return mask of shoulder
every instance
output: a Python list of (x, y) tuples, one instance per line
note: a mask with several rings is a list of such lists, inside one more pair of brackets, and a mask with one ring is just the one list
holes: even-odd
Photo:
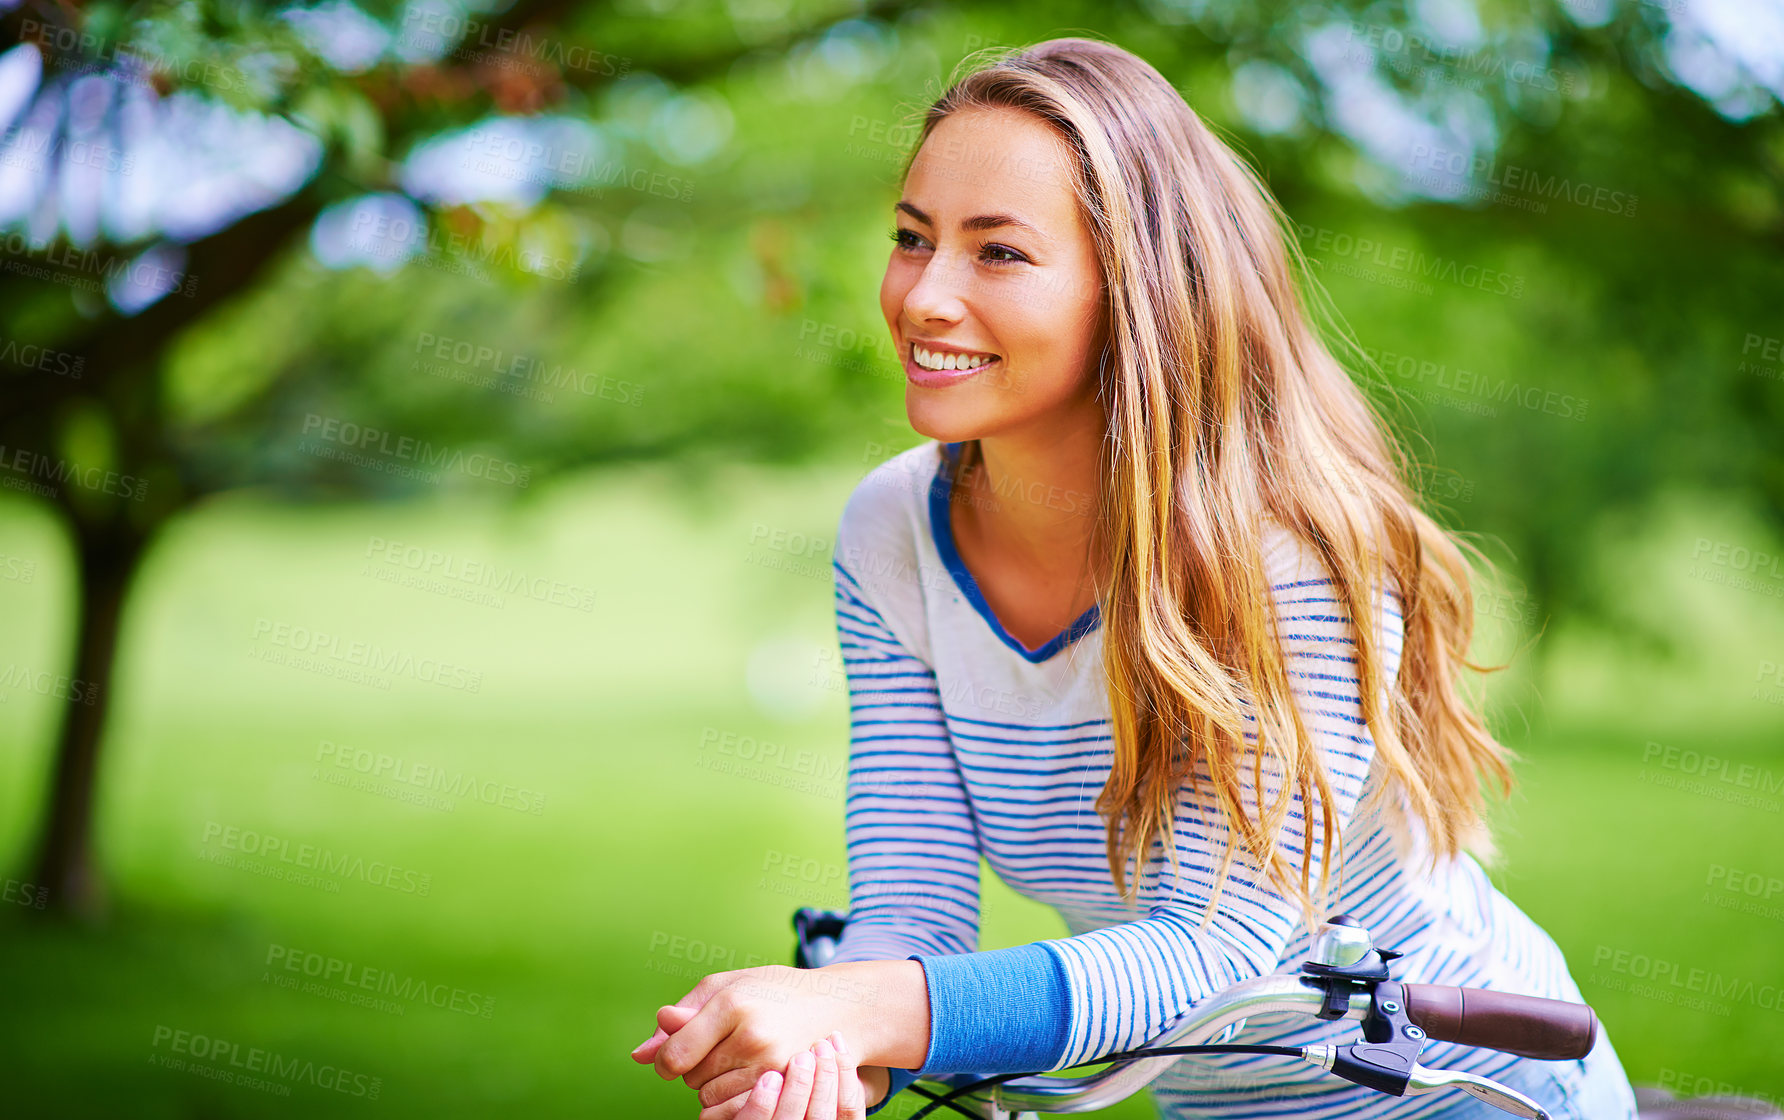
[[(1266, 576), (1273, 592), (1278, 598), (1290, 592), (1301, 598), (1321, 596), (1337, 600), (1337, 586), (1321, 554), (1311, 543), (1269, 514), (1264, 514), (1261, 538), (1262, 552)], [(1384, 573), (1384, 582), (1372, 587), (1372, 597), (1378, 612), (1384, 605), (1399, 610), (1400, 596), (1398, 585), (1391, 575)]]
[(874, 467), (855, 487), (846, 502), (839, 526), (839, 534), (863, 538), (882, 532), (889, 526), (906, 524), (913, 514), (926, 510), (929, 492), (941, 460), (942, 446), (931, 439), (898, 454)]
[[(1264, 568), (1285, 642), (1292, 646), (1298, 641), (1349, 642), (1353, 622), (1339, 597), (1338, 586), (1317, 549), (1298, 534), (1266, 514), (1262, 539)], [(1404, 633), (1401, 592), (1392, 577), (1383, 572), (1383, 582), (1371, 586), (1370, 603), (1378, 648), (1384, 658), (1385, 678), (1391, 681), (1396, 676)]]
[(1274, 595), (1279, 598), (1286, 592), (1311, 588), (1317, 593), (1330, 591), (1329, 573), (1317, 551), (1310, 543), (1269, 514), (1265, 514), (1260, 538), (1266, 578)]
[(925, 441), (876, 466), (856, 485), (846, 503), (838, 525), (834, 562), (858, 577), (871, 568), (885, 569), (890, 562), (907, 561), (914, 566), (919, 538), (927, 516), (930, 489), (940, 464), (941, 448), (935, 441)]
[(928, 651), (923, 591), (941, 569), (929, 540), (928, 526), (930, 491), (941, 462), (942, 447), (934, 441), (926, 441), (878, 465), (857, 484), (846, 503), (837, 528), (833, 558), (839, 594), (853, 598), (879, 614), (889, 630), (920, 657)]

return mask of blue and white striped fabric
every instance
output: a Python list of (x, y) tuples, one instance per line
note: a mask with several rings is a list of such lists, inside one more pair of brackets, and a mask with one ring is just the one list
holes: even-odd
[[(1174, 832), (1178, 869), (1157, 849), (1132, 907), (1121, 902), (1106, 867), (1104, 825), (1094, 806), (1113, 760), (1096, 607), (1038, 650), (1028, 650), (1001, 628), (956, 554), (949, 525), (950, 472), (958, 448), (925, 443), (881, 465), (857, 487), (841, 520), (834, 559), (837, 623), (849, 685), (852, 731), (845, 814), (852, 914), (836, 960), (916, 959), (925, 968), (931, 1005), (930, 1048), (918, 1070), (894, 1070), (894, 1094), (920, 1074), (1054, 1070), (1147, 1043), (1214, 991), (1269, 971), (1293, 971), (1311, 950), (1297, 907), (1266, 886), (1252, 861), (1236, 858), (1212, 922), (1200, 924), (1223, 846), (1219, 809), (1207, 789), (1179, 796)], [(1423, 832), (1398, 803), (1361, 805), (1371, 787), (1373, 743), (1361, 715), (1349, 624), (1314, 553), (1272, 524), (1266, 563), (1296, 696), (1331, 783), (1344, 854), (1336, 904), (1406, 956), (1394, 965), (1402, 980), (1484, 987), (1576, 1000), (1581, 997), (1554, 942), (1491, 885), (1476, 862), (1465, 856), (1431, 870)], [(1152, 1086), (1165, 1117), (1415, 1117), (1465, 1114), (1466, 1095), (1388, 1098), (1282, 1056), (1223, 1056), (1181, 1060)], [(1013, 890), (1059, 910), (1070, 937), (979, 952), (980, 859)], [(1242, 1040), (1296, 1045), (1353, 1039), (1356, 1026), (1281, 1014), (1252, 1017)], [(1433, 1042), (1421, 1057), (1425, 1065), (1503, 1075), (1530, 1060)], [(1387, 689), (1397, 671), (1403, 627), (1392, 593), (1377, 602)], [(1284, 840), (1285, 856), (1299, 868), (1298, 815)], [(1266, 772), (1265, 804), (1280, 786)]]

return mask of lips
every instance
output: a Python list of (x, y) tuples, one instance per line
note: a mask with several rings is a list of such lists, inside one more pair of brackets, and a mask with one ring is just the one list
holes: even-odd
[[(1000, 368), (1004, 360), (1000, 355), (971, 369), (957, 370), (932, 370), (917, 364), (912, 344), (904, 347), (903, 360), (907, 380), (912, 384), (927, 388), (939, 388), (959, 384), (978, 376), (989, 370)], [(922, 343), (925, 349), (954, 353), (981, 354), (986, 352), (964, 351), (938, 347), (928, 343)]]

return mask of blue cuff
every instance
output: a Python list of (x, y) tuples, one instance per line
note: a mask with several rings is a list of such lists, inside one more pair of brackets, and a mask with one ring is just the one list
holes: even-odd
[(890, 1075), (888, 1092), (880, 1103), (867, 1109), (865, 1114), (871, 1116), (888, 1105), (895, 1095), (920, 1078), (916, 1070), (889, 1068)]
[(1071, 1008), (1068, 983), (1063, 965), (1053, 950), (1040, 943), (1002, 949), (960, 954), (910, 956), (924, 967), (930, 1007), (930, 1045), (919, 1072), (926, 1075), (965, 1072), (984, 1075), (1050, 1070), (1065, 1054), (1069, 1039)]

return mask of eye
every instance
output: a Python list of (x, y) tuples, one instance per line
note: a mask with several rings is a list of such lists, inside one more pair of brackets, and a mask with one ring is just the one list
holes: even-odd
[[(995, 243), (988, 243), (981, 247), (982, 254), (1006, 254), (1006, 256), (986, 256), (982, 258), (987, 264), (1000, 265), (1008, 265), (1018, 263), (1028, 263), (1027, 258), (1018, 251), (1007, 246)], [(893, 227), (889, 232), (889, 237), (901, 248), (916, 248), (923, 239), (915, 231), (899, 227)]]
[(899, 227), (893, 227), (890, 232), (890, 237), (899, 247), (904, 248), (912, 247), (911, 242), (906, 239), (906, 235), (913, 239), (920, 240), (919, 236), (913, 231)]

